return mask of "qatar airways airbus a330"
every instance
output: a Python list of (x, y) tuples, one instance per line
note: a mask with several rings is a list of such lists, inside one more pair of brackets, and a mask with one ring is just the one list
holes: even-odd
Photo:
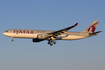
[(81, 39), (89, 37), (94, 36), (101, 32), (102, 31), (99, 31), (95, 32), (95, 30), (99, 21), (94, 21), (92, 24), (83, 31), (81, 32), (68, 32), (69, 29), (73, 28), (78, 25), (78, 23), (74, 24), (75, 25), (59, 30), (55, 31), (51, 31), (39, 30), (31, 30), (17, 29), (5, 30), (7, 31), (3, 32), (3, 35), (7, 36), (12, 38), (12, 41), (14, 41), (13, 38), (29, 38), (33, 40), (33, 42), (38, 42), (46, 40), (48, 40), (48, 45), (49, 43), (52, 47), (53, 44), (56, 44), (55, 40), (74, 40)]

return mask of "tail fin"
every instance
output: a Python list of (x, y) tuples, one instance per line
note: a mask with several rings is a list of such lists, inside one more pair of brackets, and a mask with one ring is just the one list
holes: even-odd
[(94, 21), (92, 24), (83, 31), (81, 32), (85, 32), (94, 33), (95, 30), (99, 21)]

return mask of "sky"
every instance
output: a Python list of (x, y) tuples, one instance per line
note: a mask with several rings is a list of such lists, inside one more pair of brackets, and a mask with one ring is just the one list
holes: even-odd
[[(105, 70), (105, 31), (104, 33), (105, 27), (105, 0), (0, 0), (0, 70)], [(67, 41), (55, 41), (58, 43), (52, 46), (51, 46), (47, 44), (47, 41), (45, 41), (37, 43), (33, 43), (31, 39), (24, 39), (14, 38), (14, 42), (12, 42), (10, 37), (7, 37), (2, 34), (5, 30), (12, 29), (25, 29), (44, 30), (54, 30), (54, 31), (65, 28), (69, 26), (71, 26), (78, 22), (80, 24), (74, 28), (68, 31), (73, 31), (78, 32), (82, 31), (88, 27), (94, 20), (99, 20), (99, 23), (97, 27), (96, 31), (102, 31), (99, 35), (92, 37), (84, 39), (79, 40)]]

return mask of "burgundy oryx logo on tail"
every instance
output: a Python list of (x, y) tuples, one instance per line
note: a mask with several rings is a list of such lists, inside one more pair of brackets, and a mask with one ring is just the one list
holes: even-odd
[(95, 23), (89, 27), (87, 31), (90, 32), (94, 33), (95, 30), (97, 26), (98, 22)]

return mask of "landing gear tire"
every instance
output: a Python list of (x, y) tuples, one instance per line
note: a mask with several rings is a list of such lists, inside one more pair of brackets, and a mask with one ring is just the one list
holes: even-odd
[(49, 44), (52, 46), (54, 44)]
[(50, 42), (47, 43), (50, 44)]
[(56, 42), (52, 42), (55, 44), (56, 44)]
[(48, 42), (49, 45), (51, 43), (49, 39)]

